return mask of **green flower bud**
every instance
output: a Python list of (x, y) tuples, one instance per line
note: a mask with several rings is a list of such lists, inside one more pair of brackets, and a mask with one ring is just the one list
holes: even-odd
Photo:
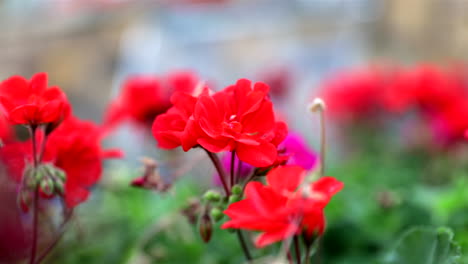
[(229, 199), (229, 203), (233, 203), (237, 202), (241, 200), (241, 196), (236, 194), (234, 194), (230, 196)]
[(221, 194), (219, 192), (211, 190), (208, 190), (204, 195), (204, 200), (210, 202), (219, 202), (221, 199)]
[(43, 193), (48, 196), (50, 196), (54, 194), (55, 187), (54, 186), (54, 182), (51, 177), (44, 177), (40, 183), (40, 188)]
[(216, 222), (222, 219), (224, 215), (222, 211), (218, 208), (212, 208), (210, 213), (214, 221)]
[(242, 193), (242, 187), (239, 185), (234, 185), (232, 188), (231, 192), (236, 195), (241, 195)]
[(55, 191), (57, 194), (63, 195), (65, 193), (64, 188), (64, 182), (60, 180), (56, 180), (54, 183)]
[(47, 175), (47, 171), (46, 170), (45, 171), (43, 166), (40, 166), (35, 169), (33, 167), (32, 171), (33, 170), (34, 177), (37, 182), (41, 182), (43, 178)]

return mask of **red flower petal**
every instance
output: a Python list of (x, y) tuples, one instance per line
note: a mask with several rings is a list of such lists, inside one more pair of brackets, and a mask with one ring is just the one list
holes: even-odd
[(257, 146), (243, 144), (241, 143), (237, 144), (236, 152), (240, 160), (248, 163), (253, 166), (258, 167), (267, 167), (275, 162), (277, 156), (277, 152), (276, 148), (273, 144), (265, 142)]

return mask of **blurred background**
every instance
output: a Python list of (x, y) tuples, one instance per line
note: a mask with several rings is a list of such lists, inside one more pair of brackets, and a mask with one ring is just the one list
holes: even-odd
[[(192, 70), (218, 90), (242, 78), (272, 83), (272, 97), (281, 116), (288, 121), (290, 129), (302, 133), (311, 146), (318, 147), (318, 120), (308, 113), (306, 107), (315, 95), (320, 94), (322, 83), (339, 72), (375, 65), (410, 66), (425, 63), (443, 66), (464, 63), (468, 58), (468, 1), (460, 0), (154, 0), (0, 0), (0, 80), (16, 74), (28, 77), (37, 72), (49, 72), (50, 84), (59, 86), (67, 93), (77, 116), (101, 123), (109, 101), (118, 94), (126, 77), (132, 74), (149, 74), (162, 75), (175, 70)], [(334, 200), (329, 211), (329, 227), (323, 250), (323, 263), (379, 263), (379, 258), (405, 228), (415, 225), (448, 225), (458, 231), (455, 236), (463, 244), (468, 244), (468, 216), (466, 212), (466, 163), (462, 157), (441, 151), (439, 156), (392, 146), (376, 127), (344, 128), (330, 121), (331, 132), (328, 143), (331, 147), (329, 174), (345, 181), (346, 190)], [(242, 259), (232, 235), (226, 232), (217, 232), (213, 240), (225, 241), (226, 247), (215, 243), (204, 245), (190, 224), (179, 213), (193, 197), (200, 196), (211, 182), (211, 169), (208, 163), (182, 170), (184, 176), (169, 193), (159, 194), (128, 188), (129, 181), (140, 174), (138, 162), (143, 154), (168, 162), (162, 166), (166, 174), (180, 167), (180, 160), (191, 160), (193, 165), (201, 159), (196, 151), (185, 156), (176, 151), (169, 154), (156, 149), (153, 137), (129, 127), (122, 127), (107, 140), (106, 144), (121, 147), (127, 154), (124, 161), (114, 161), (108, 165), (109, 169), (90, 201), (79, 208), (79, 215), (64, 240), (48, 261), (55, 263), (241, 263)], [(352, 130), (362, 134), (349, 144), (343, 135)], [(441, 179), (420, 179), (429, 172), (445, 175)]]

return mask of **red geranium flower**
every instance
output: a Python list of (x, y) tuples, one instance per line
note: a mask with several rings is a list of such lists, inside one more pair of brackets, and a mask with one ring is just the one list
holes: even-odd
[(122, 121), (127, 120), (133, 121), (134, 123), (146, 126), (151, 124), (155, 117), (167, 111), (171, 106), (170, 97), (175, 92), (192, 92), (199, 82), (198, 78), (192, 72), (176, 72), (160, 78), (159, 77), (143, 75), (130, 77), (125, 82), (121, 94), (109, 105), (105, 119), (107, 125), (115, 125)]
[(366, 119), (374, 117), (381, 109), (385, 91), (385, 73), (377, 69), (367, 69), (341, 73), (326, 81), (323, 86), (323, 96), (324, 100), (327, 104), (327, 113), (333, 118), (346, 122)]
[(0, 106), (6, 117), (14, 124), (23, 124), (36, 125), (48, 123), (57, 123), (64, 119), (69, 113), (69, 104), (64, 93), (56, 86), (47, 88), (47, 73), (37, 73), (29, 81), (20, 76), (14, 76), (0, 83)]
[(103, 150), (100, 144), (103, 137), (103, 130), (95, 124), (89, 121), (84, 121), (71, 117), (64, 122), (52, 133), (47, 141), (46, 150), (48, 151), (54, 165), (64, 170), (66, 174), (65, 191), (65, 201), (67, 206), (71, 208), (82, 202), (86, 201), (89, 195), (89, 190), (100, 178), (102, 174), (102, 163), (104, 159), (109, 158), (121, 157), (122, 153), (117, 150)]
[(265, 167), (274, 163), (277, 157), (277, 151), (276, 146), (283, 140), (287, 130), (284, 122), (276, 123), (272, 104), (268, 97), (269, 87), (263, 83), (257, 83), (252, 87), (251, 82), (245, 79), (241, 79), (234, 85), (228, 87), (223, 90), (212, 95), (205, 93), (200, 96), (194, 110), (193, 118), (190, 118), (187, 125), (191, 135), (196, 135), (196, 142), (208, 151), (216, 153), (224, 151), (236, 151), (237, 155), (240, 160), (248, 163), (256, 167)]
[(198, 99), (196, 96), (183, 92), (177, 92), (170, 98), (173, 105), (165, 114), (157, 116), (153, 124), (152, 129), (153, 135), (158, 142), (158, 146), (164, 149), (172, 149), (180, 146), (184, 146), (184, 149), (188, 150), (196, 144), (196, 140), (190, 135), (186, 129), (187, 123), (193, 114)]
[(447, 71), (432, 65), (421, 65), (412, 69), (397, 72), (390, 83), (386, 100), (387, 105), (390, 109), (400, 111), (405, 110), (411, 107), (422, 110), (424, 114), (432, 114), (441, 110), (452, 104), (462, 97), (466, 96), (468, 92), (458, 73), (453, 71)]
[[(89, 188), (93, 185), (100, 179), (102, 172), (102, 163), (105, 158), (116, 157), (122, 156), (120, 152), (115, 150), (105, 151), (99, 146), (103, 135), (103, 130), (92, 122), (80, 120), (74, 117), (70, 117), (48, 136), (42, 163), (51, 163), (65, 172), (66, 176), (64, 197), (66, 205), (70, 208), (74, 207), (80, 203), (86, 201), (89, 195)], [(7, 144), (0, 149), (0, 158), (6, 167), (9, 174), (15, 181), (21, 182), (24, 169), (27, 163), (32, 163), (32, 151), (31, 140), (24, 142), (18, 142)], [(39, 143), (45, 138), (42, 134), (38, 139)]]
[(253, 88), (249, 80), (241, 79), (234, 85), (230, 86), (219, 92), (212, 94), (206, 88), (198, 97), (187, 93), (176, 93), (172, 98), (173, 107), (166, 113), (157, 117), (153, 125), (153, 134), (161, 148), (171, 149), (182, 146), (185, 152), (198, 145), (213, 153), (235, 150), (239, 159), (257, 167), (266, 167), (272, 165), (277, 157), (277, 147), (284, 139), (287, 134), (287, 125), (283, 122), (276, 122), (271, 101), (267, 97), (269, 89), (267, 85), (260, 83), (256, 83)]
[(314, 182), (306, 185), (302, 184), (307, 172), (302, 168), (298, 166), (286, 166), (273, 169), (267, 175), (267, 185), (257, 182), (249, 182), (246, 188), (246, 197), (244, 200), (231, 204), (224, 213), (230, 217), (230, 220), (223, 224), (222, 228), (228, 228), (243, 229), (263, 232), (258, 238), (254, 244), (258, 247), (262, 247), (288, 238), (303, 232), (307, 235), (311, 236), (317, 233), (322, 234), (325, 227), (324, 209), (333, 195), (340, 191), (343, 187), (343, 183), (332, 177), (324, 177)]

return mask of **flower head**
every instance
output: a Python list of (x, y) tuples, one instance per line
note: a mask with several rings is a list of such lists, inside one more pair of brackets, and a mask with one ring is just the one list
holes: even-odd
[(47, 87), (47, 73), (38, 73), (33, 76), (30, 81), (20, 76), (14, 76), (0, 83), (0, 107), (8, 120), (14, 124), (22, 124), (37, 125), (51, 123), (58, 123), (65, 119), (70, 114), (70, 107), (66, 97), (59, 87)]
[(198, 96), (186, 93), (177, 93), (173, 95), (172, 100), (174, 106), (165, 114), (157, 117), (153, 125), (153, 135), (157, 140), (160, 147), (169, 149), (181, 146), (186, 151), (196, 146), (200, 146), (211, 152), (216, 153), (227, 151), (235, 151), (240, 160), (256, 167), (264, 167), (272, 165), (277, 157), (277, 147), (287, 134), (287, 127), (285, 123), (275, 121), (275, 117), (272, 104), (268, 97), (269, 87), (262, 83), (251, 84), (250, 80), (242, 79), (235, 84), (215, 93), (211, 93), (208, 89), (204, 89)]
[(231, 228), (261, 231), (262, 233), (257, 239), (255, 243), (257, 247), (261, 247), (286, 239), (303, 232), (309, 236), (316, 234), (322, 234), (325, 227), (324, 209), (333, 195), (340, 191), (343, 187), (343, 183), (332, 177), (324, 177), (314, 182), (304, 185), (303, 182), (307, 172), (302, 168), (298, 166), (285, 166), (273, 169), (267, 175), (267, 185), (257, 182), (250, 182), (246, 188), (246, 197), (244, 200), (231, 204), (225, 212), (231, 219), (223, 224), (222, 228)]
[(245, 79), (241, 79), (234, 85), (228, 87), (223, 90), (212, 95), (205, 93), (200, 96), (194, 110), (193, 119), (189, 120), (189, 129), (191, 133), (197, 135), (197, 143), (209, 151), (216, 153), (224, 151), (236, 151), (238, 158), (242, 161), (246, 162), (255, 167), (265, 167), (274, 163), (277, 156), (276, 146), (284, 139), (284, 130), (288, 130), (284, 122), (276, 122), (272, 104), (268, 97), (268, 93), (269, 89), (267, 85), (262, 83), (257, 83), (252, 86), (251, 82)]

